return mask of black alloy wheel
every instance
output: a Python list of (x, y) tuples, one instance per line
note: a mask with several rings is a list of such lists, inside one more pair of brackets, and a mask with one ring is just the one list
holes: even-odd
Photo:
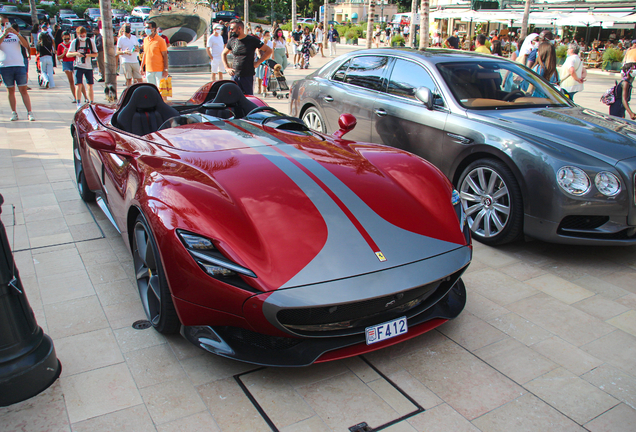
[(79, 194), (83, 201), (88, 202), (94, 202), (96, 197), (94, 192), (92, 192), (89, 188), (84, 174), (84, 170), (79, 149), (77, 138), (75, 134), (73, 134), (73, 157), (74, 161), (75, 177), (78, 189)]
[(142, 304), (148, 319), (156, 330), (164, 334), (176, 333), (180, 327), (180, 322), (173, 304), (154, 237), (144, 217), (140, 214), (136, 220), (133, 231), (132, 243), (134, 266), (138, 288)]
[(521, 190), (512, 172), (503, 162), (493, 159), (480, 159), (470, 164), (463, 172), (458, 182), (461, 201), (470, 228), (475, 239), (487, 245), (498, 245), (507, 243), (517, 240), (522, 233), (523, 221), (523, 206)]

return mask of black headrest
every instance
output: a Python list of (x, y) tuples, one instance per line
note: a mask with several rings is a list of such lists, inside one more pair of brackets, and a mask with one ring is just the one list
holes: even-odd
[(142, 111), (150, 109), (155, 109), (159, 104), (162, 99), (160, 94), (156, 87), (149, 87), (146, 86), (135, 89), (131, 98), (131, 102), (135, 103), (137, 110)]
[(216, 96), (213, 102), (218, 103), (224, 103), (229, 106), (237, 104), (240, 100), (244, 98), (244, 94), (238, 85), (234, 83), (225, 83), (220, 87)]

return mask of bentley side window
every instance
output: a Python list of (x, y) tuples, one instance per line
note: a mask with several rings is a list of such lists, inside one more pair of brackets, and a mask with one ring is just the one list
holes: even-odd
[[(429, 88), (434, 95), (438, 94), (435, 84), (429, 73), (421, 66), (413, 62), (400, 59), (396, 59), (388, 85), (387, 93), (395, 95), (405, 97), (415, 100), (415, 93), (418, 88), (423, 87)], [(434, 100), (435, 104), (441, 104), (441, 100), (438, 96), (434, 96)]]
[(353, 59), (347, 71), (344, 82), (357, 86), (379, 91), (383, 89), (383, 85), (382, 78), (388, 64), (388, 57), (382, 56), (360, 56)]
[(350, 63), (351, 63), (351, 60), (348, 60), (339, 67), (332, 77), (332, 80), (337, 81), (343, 82), (345, 80), (346, 72)]

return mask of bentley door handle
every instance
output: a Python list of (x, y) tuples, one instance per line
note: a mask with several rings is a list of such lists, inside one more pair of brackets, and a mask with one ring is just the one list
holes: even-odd
[(323, 100), (326, 102), (332, 102), (334, 100), (333, 97), (329, 96), (325, 96), (324, 98), (323, 96)]
[(374, 111), (376, 115), (381, 116), (386, 116), (388, 114), (385, 110), (380, 108), (381, 109), (375, 109)]

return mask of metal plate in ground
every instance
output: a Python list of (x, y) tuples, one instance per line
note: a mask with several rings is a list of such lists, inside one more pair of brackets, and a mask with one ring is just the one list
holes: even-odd
[(352, 427), (365, 422), (368, 426), (367, 430), (378, 431), (411, 417), (424, 411), (423, 407), (382, 373), (363, 357), (359, 357), (352, 359), (315, 365), (305, 368), (258, 368), (235, 376), (236, 380), (255, 407), (274, 432), (295, 424), (300, 425), (304, 423), (310, 425), (322, 424), (325, 429), (348, 431)]

